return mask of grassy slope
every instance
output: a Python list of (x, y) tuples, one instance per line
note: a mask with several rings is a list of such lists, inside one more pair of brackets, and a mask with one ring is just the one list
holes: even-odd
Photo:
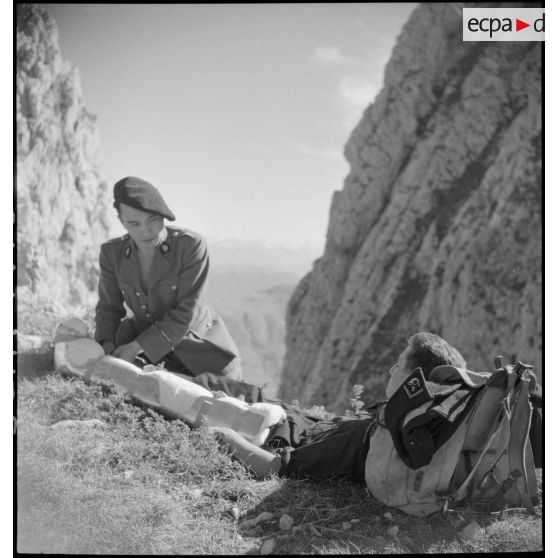
[[(542, 548), (542, 520), (511, 511), (501, 516), (473, 516), (484, 528), (475, 538), (463, 541), (453, 528), (462, 517), (451, 513), (447, 519), (418, 520), (391, 510), (392, 519), (383, 517), (387, 509), (365, 493), (363, 488), (343, 482), (318, 483), (274, 478), (255, 482), (241, 465), (231, 460), (203, 430), (192, 431), (180, 421), (170, 421), (149, 410), (140, 408), (112, 391), (109, 385), (87, 385), (79, 379), (66, 379), (52, 371), (52, 350), (46, 348), (20, 353), (18, 368), (17, 495), (18, 499), (17, 542), (19, 552), (141, 554), (258, 554), (265, 540), (274, 540), (273, 553), (292, 554), (398, 553), (536, 551)], [(37, 320), (37, 312), (21, 313), (20, 332), (40, 335), (53, 330), (55, 315)], [(256, 516), (263, 511), (271, 511), (275, 518), (248, 530), (241, 521)], [(285, 513), (294, 518), (294, 528), (282, 533), (277, 520)], [(60, 423), (69, 420), (99, 419), (96, 423)], [(229, 512), (235, 505), (242, 515), (237, 522)], [(396, 524), (400, 530), (394, 537), (387, 532)], [(34, 318), (30, 327), (25, 315)]]

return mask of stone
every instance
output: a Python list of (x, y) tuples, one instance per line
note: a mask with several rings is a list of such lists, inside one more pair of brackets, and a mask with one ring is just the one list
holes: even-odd
[(279, 526), (280, 530), (290, 530), (293, 525), (294, 521), (292, 517), (287, 514), (284, 514), (280, 517), (279, 522)]
[(242, 528), (250, 528), (255, 526), (264, 521), (269, 521), (274, 518), (274, 514), (271, 512), (261, 512), (257, 517), (245, 520), (242, 524)]
[(272, 538), (265, 540), (260, 550), (260, 554), (263, 555), (268, 555), (272, 553), (275, 547), (275, 540)]
[(203, 496), (204, 492), (203, 489), (199, 488), (192, 488), (186, 490), (186, 494), (191, 498), (195, 500), (199, 499)]

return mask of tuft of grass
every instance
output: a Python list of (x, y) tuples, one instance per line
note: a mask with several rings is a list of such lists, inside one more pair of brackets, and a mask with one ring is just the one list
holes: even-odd
[[(18, 465), (18, 548), (19, 552), (82, 553), (176, 553), (201, 554), (228, 553), (238, 550), (239, 542), (235, 537), (236, 525), (231, 519), (222, 518), (222, 513), (231, 506), (229, 498), (221, 495), (219, 484), (228, 482), (230, 487), (251, 480), (246, 470), (218, 449), (217, 442), (203, 430), (193, 431), (180, 421), (168, 421), (153, 411), (134, 406), (123, 397), (77, 380), (70, 381), (54, 375), (37, 381), (22, 381), (19, 388), (17, 445)], [(61, 421), (83, 421), (97, 418), (101, 424), (86, 426)], [(248, 541), (242, 545), (246, 551), (254, 545)]]
[(523, 514), (520, 515), (510, 516), (498, 521), (493, 522), (485, 527), (483, 540), (484, 546), (489, 546), (495, 552), (529, 552), (535, 550), (542, 550), (542, 523), (539, 518), (527, 517)]
[(16, 295), (17, 297), (17, 318), (16, 325), (17, 331), (26, 335), (37, 335), (51, 342), (57, 327), (64, 321), (72, 317), (76, 317), (82, 319), (88, 326), (90, 334), (94, 329), (94, 307), (86, 305), (72, 308), (63, 307), (55, 300), (48, 298), (42, 297), (31, 291), (26, 287), (18, 287)]

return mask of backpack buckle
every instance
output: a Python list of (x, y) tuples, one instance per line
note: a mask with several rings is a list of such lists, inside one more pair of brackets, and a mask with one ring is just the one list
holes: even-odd
[(442, 496), (440, 499), (440, 513), (443, 517), (447, 512), (449, 507), (450, 499), (448, 496)]
[(523, 376), (525, 372), (529, 373), (533, 371), (534, 367), (531, 365), (523, 363), (519, 360), (514, 366), (514, 372), (520, 376)]

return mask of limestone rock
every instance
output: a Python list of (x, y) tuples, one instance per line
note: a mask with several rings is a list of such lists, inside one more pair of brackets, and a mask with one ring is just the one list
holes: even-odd
[(271, 512), (261, 512), (257, 517), (245, 520), (242, 524), (242, 528), (250, 528), (255, 526), (262, 522), (269, 521), (274, 518), (274, 514)]
[(292, 517), (287, 514), (284, 514), (280, 517), (279, 522), (279, 526), (280, 530), (288, 530), (292, 528), (294, 521)]
[(339, 413), (348, 408), (352, 385), (363, 384), (366, 403), (383, 397), (388, 369), (405, 346), (407, 337), (421, 330), (431, 331), (445, 337), (463, 353), (471, 370), (491, 370), (493, 357), (501, 353), (508, 362), (515, 358), (534, 364), (540, 380), (542, 359), (541, 281), (541, 44), (522, 42), (462, 42), (461, 14), (452, 5), (443, 3), (419, 5), (402, 31), (385, 71), (384, 87), (349, 138), (344, 151), (351, 168), (342, 189), (333, 195), (325, 250), (290, 298), (287, 316), (286, 352), (280, 394), (287, 402), (296, 397), (303, 405), (325, 404)]
[(58, 32), (53, 18), (37, 5), (17, 4), (17, 63), (16, 86), (17, 165), (17, 242), (18, 286), (27, 285), (33, 293), (43, 294), (61, 302), (80, 304), (93, 300), (98, 278), (97, 260), (100, 243), (108, 237), (109, 226), (108, 221), (110, 196), (101, 174), (102, 159), (96, 118), (88, 112), (82, 101), (79, 71), (63, 59), (58, 46)]
[(263, 544), (260, 550), (260, 554), (263, 555), (268, 555), (272, 553), (275, 547), (275, 541), (272, 537), (271, 539), (267, 539)]

